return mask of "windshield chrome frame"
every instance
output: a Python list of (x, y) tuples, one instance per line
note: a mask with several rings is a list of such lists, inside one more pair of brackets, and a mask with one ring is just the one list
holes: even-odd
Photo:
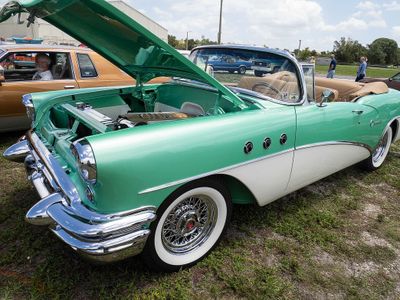
[[(245, 93), (248, 96), (272, 102), (278, 104), (289, 106), (295, 106), (308, 105), (310, 104), (307, 98), (307, 94), (305, 78), (300, 64), (295, 57), (291, 55), (288, 51), (285, 51), (267, 48), (255, 47), (252, 49), (248, 49), (244, 46), (232, 45), (232, 49), (228, 46), (221, 48), (217, 45), (213, 46), (205, 47), (200, 46), (193, 49), (190, 55), (196, 50), (207, 49), (214, 49), (212, 48), (220, 49), (245, 50), (249, 51), (256, 52), (270, 53), (284, 58), (291, 62), (295, 66), (297, 78), (301, 95), (299, 98), (299, 100), (293, 103), (283, 101), (266, 96), (256, 92), (252, 95), (252, 91), (244, 89)], [(241, 89), (236, 87), (231, 87), (225, 86), (233, 92), (236, 93), (234, 89)]]

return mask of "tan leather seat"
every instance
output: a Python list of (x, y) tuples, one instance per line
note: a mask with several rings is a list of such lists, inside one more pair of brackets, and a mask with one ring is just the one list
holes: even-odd
[(332, 79), (317, 77), (315, 80), (316, 86), (316, 90), (319, 90), (328, 88), (332, 90), (337, 90), (339, 94), (336, 101), (345, 101), (343, 102), (351, 101), (356, 98), (364, 96), (370, 94), (378, 94), (387, 93), (388, 91), (387, 85), (383, 82), (365, 83), (354, 82), (349, 80)]
[(349, 95), (350, 99), (352, 100), (356, 98), (357, 98), (371, 94), (380, 94), (387, 93), (389, 90), (388, 86), (383, 82), (372, 82), (370, 83), (366, 83), (361, 89), (356, 92)]
[(316, 86), (323, 87), (335, 90), (337, 90), (339, 94), (338, 97), (337, 101), (350, 101), (350, 95), (357, 92), (358, 91), (362, 88), (364, 84), (362, 83), (353, 82), (349, 80), (333, 79), (317, 77), (315, 80)]
[[(237, 87), (250, 90), (255, 91), (264, 95), (272, 98), (289, 102), (296, 102), (299, 98), (299, 87), (297, 82), (296, 77), (289, 72), (285, 71), (261, 77), (257, 77), (243, 76), (239, 83)], [(284, 97), (284, 99), (280, 98)]]

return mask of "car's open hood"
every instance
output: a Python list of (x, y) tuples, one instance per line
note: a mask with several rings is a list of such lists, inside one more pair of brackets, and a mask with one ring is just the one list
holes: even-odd
[(241, 102), (234, 94), (205, 72), (192, 63), (170, 46), (138, 23), (110, 4), (103, 0), (21, 0), (6, 3), (0, 12), (0, 22), (4, 21), (11, 16), (23, 11), (27, 11), (33, 16), (41, 18), (88, 46), (109, 60), (136, 79), (140, 84), (160, 76), (175, 76), (198, 80), (210, 84), (237, 101)]

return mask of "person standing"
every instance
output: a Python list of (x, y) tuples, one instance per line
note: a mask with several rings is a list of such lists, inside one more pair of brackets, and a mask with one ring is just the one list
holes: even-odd
[(337, 62), (335, 58), (335, 56), (333, 53), (331, 56), (331, 60), (328, 71), (327, 76), (327, 78), (329, 78), (333, 79), (334, 77), (337, 64)]
[(357, 82), (363, 79), (366, 75), (367, 64), (366, 59), (365, 57), (361, 57), (360, 60), (360, 64), (357, 72), (357, 76), (355, 80)]

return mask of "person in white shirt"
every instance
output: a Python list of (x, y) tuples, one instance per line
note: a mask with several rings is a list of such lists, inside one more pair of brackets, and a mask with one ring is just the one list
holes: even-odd
[(35, 60), (37, 71), (34, 75), (32, 79), (33, 80), (39, 80), (44, 81), (53, 80), (53, 76), (50, 70), (49, 69), (51, 63), (51, 59), (50, 58), (47, 54), (43, 53), (38, 53), (35, 58)]

